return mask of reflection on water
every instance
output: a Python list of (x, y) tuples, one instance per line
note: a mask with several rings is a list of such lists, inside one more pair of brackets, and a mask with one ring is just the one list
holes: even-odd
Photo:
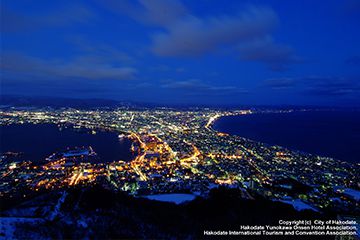
[(118, 133), (112, 132), (75, 130), (71, 128), (67, 128), (60, 130), (53, 124), (24, 124), (18, 125), (0, 126), (1, 137), (0, 142), (0, 152), (6, 152), (10, 151), (15, 152), (24, 152), (23, 159), (37, 162), (35, 161), (43, 160), (55, 152), (62, 152), (67, 149), (86, 147), (91, 146), (96, 153), (101, 162), (109, 162), (121, 160), (126, 161), (133, 160), (134, 156), (130, 150), (132, 142), (126, 138), (118, 139)]

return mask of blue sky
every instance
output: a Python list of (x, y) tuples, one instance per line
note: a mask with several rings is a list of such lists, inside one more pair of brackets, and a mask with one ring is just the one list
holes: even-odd
[(55, 96), (77, 98), (101, 98), (153, 103), (242, 105), (279, 104), (345, 106), (360, 106), (360, 0), (299, 1), (271, 0), (266, 1), (164, 0), (136, 0), (38, 1), (23, 1), (1, 0), (1, 94), (10, 94), (36, 96)]

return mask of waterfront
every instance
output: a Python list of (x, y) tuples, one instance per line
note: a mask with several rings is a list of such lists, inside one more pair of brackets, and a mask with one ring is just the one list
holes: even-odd
[[(213, 122), (221, 116), (250, 115), (260, 113), (277, 112), (288, 113), (294, 110), (267, 110), (259, 111), (244, 109), (226, 111), (208, 109), (181, 111), (166, 108), (156, 109), (133, 110), (127, 109), (115, 109), (111, 111), (71, 109), (38, 109), (22, 110), (12, 109), (0, 112), (1, 117), (0, 125), (9, 126), (16, 124), (52, 124), (57, 132), (56, 126), (68, 126), (81, 131), (86, 138), (98, 135), (101, 131), (126, 133), (134, 142), (133, 150), (138, 154), (132, 161), (99, 162), (85, 161), (78, 155), (55, 157), (50, 161), (36, 165), (28, 161), (17, 161), (14, 155), (4, 153), (1, 157), (0, 171), (3, 183), (0, 187), (0, 194), (8, 199), (21, 199), (29, 194), (51, 189), (62, 189), (66, 191), (73, 188), (101, 186), (114, 191), (122, 191), (137, 196), (186, 193), (207, 196), (211, 190), (220, 186), (239, 189), (243, 199), (253, 199), (260, 195), (273, 201), (294, 201), (306, 204), (317, 210), (326, 208), (339, 209), (344, 213), (358, 212), (357, 198), (359, 181), (358, 166), (352, 163), (286, 149), (279, 146), (270, 146), (234, 135), (219, 133), (212, 128)], [(47, 147), (43, 142), (28, 139), (34, 148)], [(42, 137), (35, 131), (32, 135), (47, 142), (52, 138)], [(101, 140), (106, 145), (107, 151), (111, 151), (109, 142)], [(101, 154), (96, 145), (91, 144), (94, 150)], [(97, 135), (86, 134), (94, 130), (98, 131)], [(18, 135), (11, 137), (23, 138), (21, 130)], [(57, 151), (49, 148), (49, 152)], [(77, 141), (74, 146), (80, 146)], [(117, 139), (116, 133), (113, 139)]]
[(360, 121), (360, 111), (305, 111), (303, 112), (279, 113), (264, 113), (222, 117), (215, 122), (213, 126), (218, 131), (236, 135), (253, 140), (273, 145), (278, 145), (292, 149), (334, 158), (355, 163), (359, 163), (358, 150), (358, 144), (360, 141), (360, 128), (358, 124)]
[(134, 158), (134, 157), (130, 150), (132, 142), (126, 138), (120, 140), (117, 133), (113, 132), (97, 131), (95, 135), (88, 131), (70, 128), (65, 128), (61, 130), (54, 124), (14, 124), (6, 126), (0, 126), (1, 137), (0, 148), (0, 152), (22, 152), (23, 154), (22, 158), (25, 160), (29, 160), (35, 162), (43, 160), (54, 152), (60, 152), (65, 150), (68, 148), (83, 147), (87, 147), (91, 146), (96, 153), (101, 162), (109, 162), (121, 160), (125, 161), (129, 161)]

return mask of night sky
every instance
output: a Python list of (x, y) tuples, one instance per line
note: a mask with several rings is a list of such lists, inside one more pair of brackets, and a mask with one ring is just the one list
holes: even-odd
[(309, 0), (298, 1), (274, 0), (259, 1), (177, 0), (109, 0), (59, 1), (52, 0), (24, 1), (1, 0), (1, 95), (51, 96), (75, 98), (100, 98), (142, 102), (180, 104), (212, 104), (289, 105), (360, 106), (360, 0), (317, 1)]

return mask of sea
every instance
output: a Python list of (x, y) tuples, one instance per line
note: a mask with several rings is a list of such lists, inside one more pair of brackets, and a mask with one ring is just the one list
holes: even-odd
[(91, 132), (83, 129), (65, 128), (61, 130), (54, 124), (11, 124), (13, 125), (0, 126), (0, 152), (22, 152), (22, 159), (29, 160), (35, 162), (40, 161), (45, 159), (55, 152), (62, 152), (68, 149), (87, 147), (91, 146), (96, 153), (101, 163), (102, 162), (111, 162), (120, 160), (127, 161), (133, 160), (134, 156), (130, 149), (132, 144), (131, 140), (125, 138), (121, 140), (118, 137), (118, 133), (101, 131), (96, 131), (96, 134), (91, 134)]
[(285, 147), (289, 149), (296, 150), (318, 155), (337, 159), (354, 163), (360, 163), (360, 111), (356, 111), (334, 110), (335, 111), (296, 111), (288, 113), (258, 113), (245, 115), (229, 116), (222, 117), (214, 123), (213, 128), (218, 131), (239, 136), (256, 141), (272, 145), (277, 145)]

